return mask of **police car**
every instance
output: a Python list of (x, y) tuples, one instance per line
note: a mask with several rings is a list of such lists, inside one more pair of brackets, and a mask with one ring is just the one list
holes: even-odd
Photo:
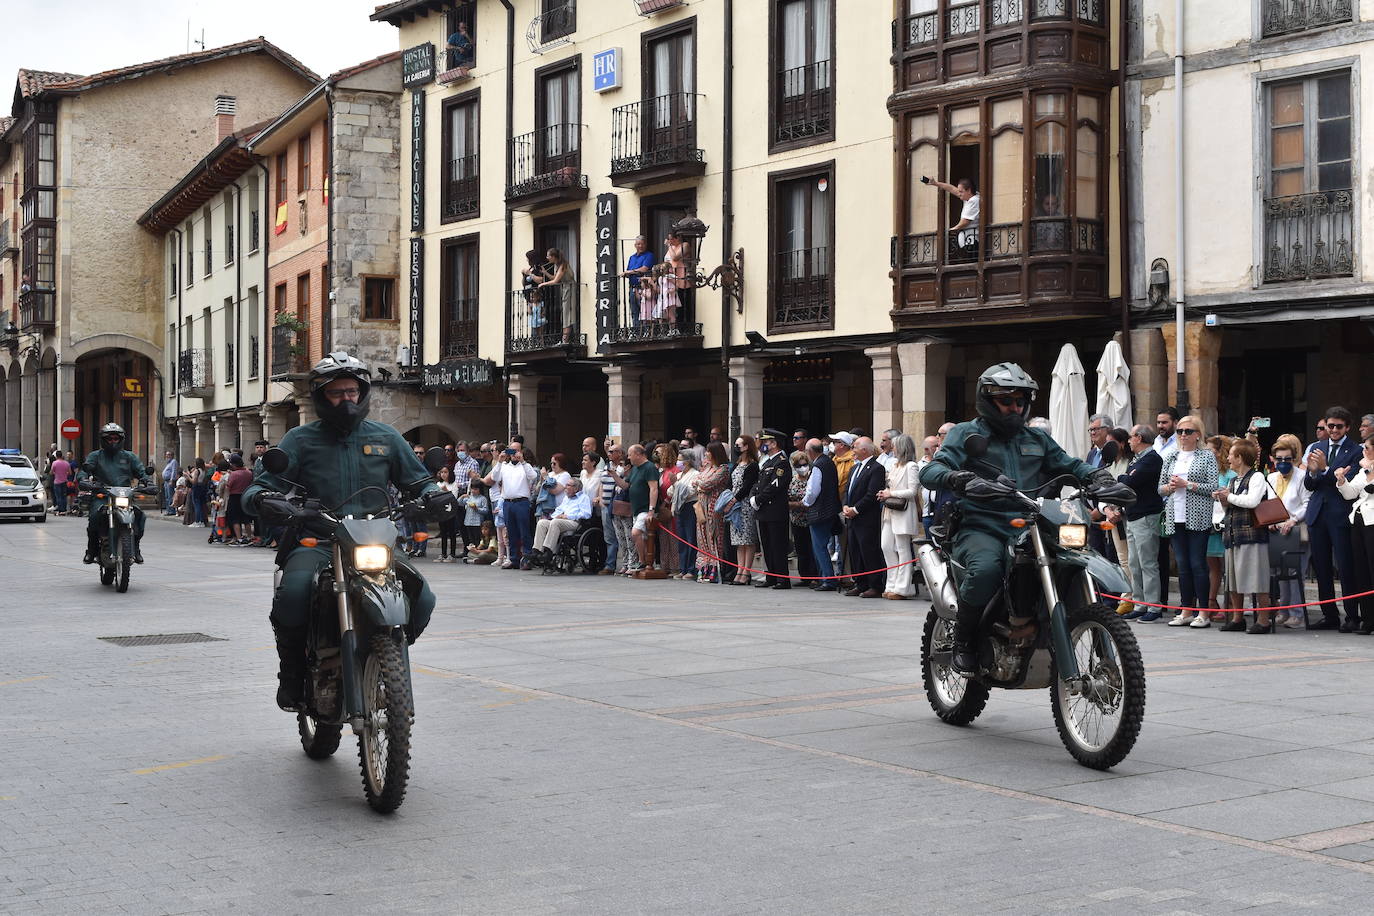
[(18, 449), (0, 449), (0, 518), (23, 517), (45, 522), (47, 517), (47, 494), (33, 463)]

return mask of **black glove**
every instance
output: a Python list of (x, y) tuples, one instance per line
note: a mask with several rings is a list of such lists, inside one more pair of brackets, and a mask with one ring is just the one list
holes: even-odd
[(288, 524), (296, 518), (298, 510), (287, 498), (284, 494), (274, 491), (263, 491), (258, 495), (256, 510), (257, 517), (265, 526), (272, 527)]
[(957, 495), (964, 496), (966, 488), (971, 481), (978, 478), (973, 472), (964, 470), (950, 472), (946, 477), (945, 482), (945, 487)]
[(964, 495), (969, 498), (978, 499), (988, 499), (1002, 497), (1010, 495), (1014, 492), (1014, 488), (1000, 481), (991, 481), (984, 478), (975, 478), (966, 484), (964, 488)]
[(451, 492), (444, 490), (437, 490), (423, 494), (419, 499), (420, 508), (427, 517), (433, 520), (443, 520), (452, 516), (456, 512), (457, 500)]
[(1088, 486), (1095, 488), (1104, 487), (1117, 482), (1116, 479), (1109, 469), (1103, 468), (1099, 468), (1091, 473), (1087, 482)]

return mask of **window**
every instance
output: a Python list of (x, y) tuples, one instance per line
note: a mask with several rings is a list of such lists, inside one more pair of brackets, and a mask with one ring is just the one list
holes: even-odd
[(479, 207), (479, 99), (475, 92), (444, 102), (443, 147), (444, 177), (441, 189), (442, 221), (446, 222), (478, 216)]
[(475, 66), (477, 34), (477, 18), (475, 14), (475, 3), (463, 2), (447, 14), (444, 70), (469, 69)]
[(1032, 239), (1032, 249), (1036, 251), (1064, 250), (1067, 246), (1067, 226), (1063, 218), (1064, 206), (1067, 197), (1065, 190), (1067, 135), (1067, 93), (1039, 93), (1033, 97), (1033, 144), (1034, 154), (1032, 178), (1035, 224)]
[(186, 262), (184, 274), (185, 284), (188, 288), (194, 285), (195, 232), (194, 231), (194, 219), (187, 219), (185, 233), (186, 245)]
[(395, 295), (396, 279), (392, 277), (363, 277), (363, 306), (362, 319), (367, 320), (395, 320), (397, 316), (395, 309)]
[(204, 270), (206, 278), (210, 276), (213, 268), (212, 259), (212, 214), (210, 206), (206, 206), (202, 211), (204, 255)]
[(260, 353), (259, 308), (259, 296), (257, 287), (250, 287), (248, 291), (247, 308), (246, 314), (248, 326), (248, 361), (246, 377), (251, 379), (257, 377), (259, 372)]
[(1264, 212), (1264, 283), (1352, 275), (1354, 249), (1352, 146), (1350, 73), (1343, 72), (1269, 84), (1266, 88), (1267, 154)]
[(1354, 4), (1349, 0), (1262, 0), (1262, 35), (1267, 37), (1303, 31), (1352, 21)]
[(174, 298), (179, 290), (177, 264), (179, 253), (178, 247), (174, 239), (169, 238), (167, 256), (169, 275), (169, 296)]
[(310, 188), (311, 146), (310, 134), (307, 134), (299, 138), (297, 146), (297, 193), (302, 193)]
[(478, 243), (476, 235), (455, 240), (445, 240), (442, 250), (441, 273), (441, 355), (444, 359), (476, 357), (478, 352)]
[(283, 152), (276, 156), (276, 203), (279, 204), (285, 203), (288, 199), (287, 170), (287, 154)]
[(772, 300), (769, 311), (769, 330), (833, 329), (833, 232), (833, 166), (832, 162), (823, 170), (770, 177), (770, 249), (773, 254), (770, 282)]
[(772, 122), (771, 141), (773, 150), (792, 148), (833, 139), (833, 114), (834, 0), (773, 0), (773, 39), (770, 45), (770, 57), (773, 76), (770, 110)]
[(572, 34), (576, 29), (576, 0), (541, 0), (540, 34), (543, 45)]
[(246, 194), (248, 199), (248, 249), (250, 253), (257, 251), (260, 245), (261, 231), (260, 194), (257, 174), (253, 173), (249, 176)]
[(223, 382), (227, 385), (231, 385), (235, 382), (237, 374), (237, 351), (236, 312), (235, 303), (232, 297), (225, 297), (223, 305), (223, 328), (225, 368)]
[(310, 313), (310, 274), (306, 272), (297, 276), (296, 316), (303, 321), (307, 321)]
[(274, 310), (275, 314), (281, 314), (286, 312), (288, 306), (287, 287), (287, 283), (280, 283), (274, 289)]
[(223, 196), (225, 231), (225, 262), (226, 266), (234, 263), (235, 257), (235, 225), (236, 211), (235, 198), (232, 191), (226, 191)]
[(572, 64), (539, 76), (536, 102), (538, 127), (535, 139), (535, 154), (538, 173), (544, 174), (568, 167), (580, 172), (579, 135), (580, 108), (579, 69), (574, 58)]

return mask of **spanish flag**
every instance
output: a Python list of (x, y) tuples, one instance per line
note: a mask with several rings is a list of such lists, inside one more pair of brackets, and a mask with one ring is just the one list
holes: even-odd
[(287, 229), (287, 222), (288, 206), (286, 202), (282, 202), (278, 206), (275, 219), (274, 234), (280, 235)]
[(323, 190), (322, 199), (325, 204), (329, 203), (330, 184), (329, 176), (325, 176), (323, 184)]

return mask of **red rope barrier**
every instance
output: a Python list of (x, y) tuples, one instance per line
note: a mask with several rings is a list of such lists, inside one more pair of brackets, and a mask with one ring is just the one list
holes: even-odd
[[(828, 581), (847, 577), (841, 572), (831, 576), (796, 576), (774, 573), (764, 570), (745, 567), (716, 556), (685, 540), (656, 522), (658, 529), (678, 541), (691, 547), (699, 553), (719, 563), (747, 572), (758, 573), (780, 579)], [(847, 578), (854, 578), (876, 574), (893, 570), (916, 563), (917, 559), (913, 556), (913, 560), (892, 566), (859, 573), (850, 573)]]
[(1158, 608), (1213, 613), (1223, 612), (1230, 613), (1241, 613), (1245, 611), (1274, 611), (1289, 610), (1334, 603), (1361, 598), (1374, 594), (1374, 590), (1357, 594), (1291, 605), (1254, 608), (1231, 609), (1225, 608), (1200, 608), (1176, 605), (1160, 604), (1136, 600), (1129, 597), (1124, 597), (1103, 592), (1098, 592), (1101, 596), (1112, 600), (1127, 601), (1135, 605)]

